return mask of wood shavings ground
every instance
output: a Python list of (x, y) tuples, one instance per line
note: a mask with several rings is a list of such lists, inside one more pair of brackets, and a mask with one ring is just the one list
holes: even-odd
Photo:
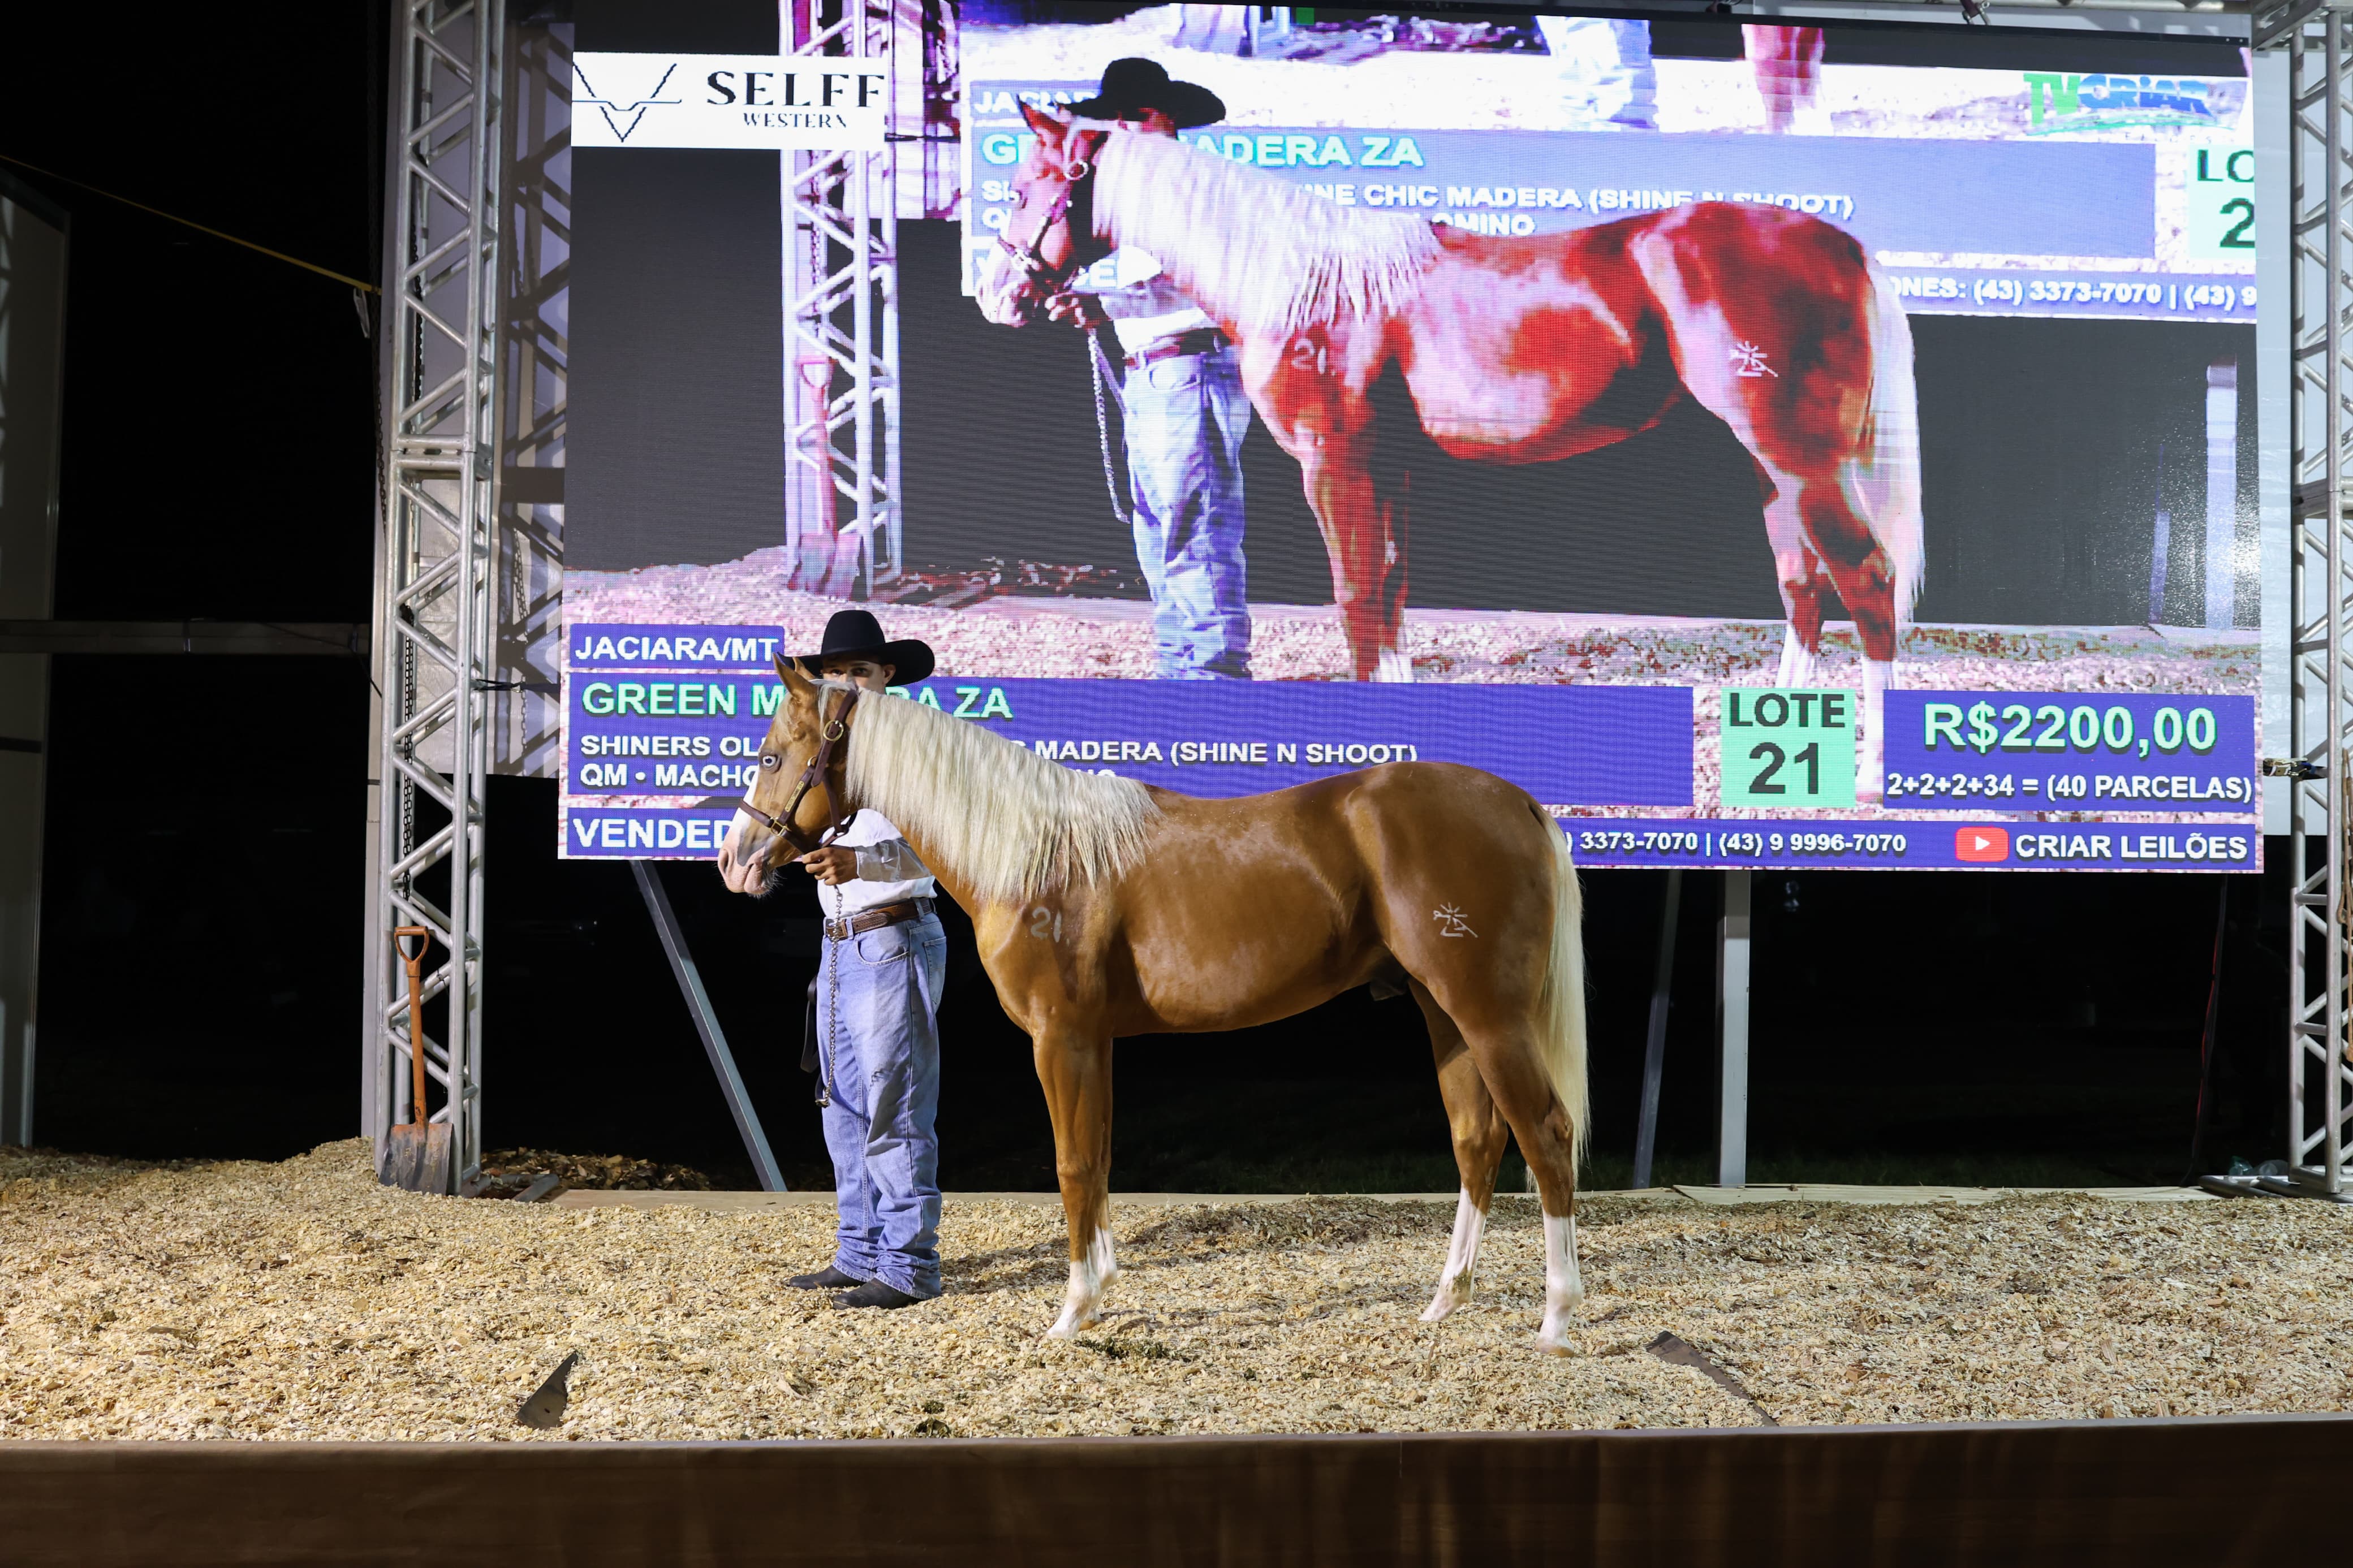
[[(1116, 1211), (1122, 1266), (1103, 1326), (1070, 1343), (1043, 1341), (1066, 1279), (1059, 1211), (997, 1201), (951, 1205), (942, 1228), (947, 1295), (899, 1313), (842, 1313), (782, 1282), (829, 1256), (829, 1210), (578, 1209), (424, 1197), (379, 1187), (356, 1140), (284, 1163), (155, 1166), (0, 1151), (0, 1437), (634, 1440), (1743, 1426), (1756, 1414), (1699, 1372), (1642, 1352), (1671, 1331), (1728, 1370), (1782, 1424), (2343, 1410), (2353, 1392), (2353, 1215), (2285, 1200), (2150, 1205), (2056, 1195), (1970, 1206), (1870, 1207), (1795, 1202), (1723, 1209), (1676, 1199), (1588, 1199), (1578, 1226), (1588, 1287), (1570, 1357), (1536, 1354), (1542, 1242), (1532, 1203), (1499, 1200), (1473, 1304), (1440, 1325), (1419, 1322), (1447, 1245), (1449, 1206), (1349, 1198)], [(575, 1350), (568, 1410), (554, 1431), (518, 1426), (516, 1407)]]

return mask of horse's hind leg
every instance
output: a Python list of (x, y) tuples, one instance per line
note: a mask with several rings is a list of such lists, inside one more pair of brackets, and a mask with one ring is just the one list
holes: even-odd
[(1761, 462), (1757, 466), (1765, 502), (1765, 523), (1776, 563), (1778, 584), (1787, 616), (1784, 644), (1774, 684), (1786, 689), (1812, 687), (1818, 679), (1824, 592), (1827, 583), (1820, 560), (1808, 540), (1799, 505), (1799, 488), (1785, 479), (1777, 479)]
[(1531, 1025), (1466, 1029), (1465, 1039), (1483, 1083), (1535, 1174), (1540, 1196), (1546, 1250), (1546, 1307), (1538, 1338), (1539, 1349), (1555, 1353), (1567, 1353), (1567, 1317), (1584, 1296), (1577, 1258), (1574, 1211), (1576, 1180), (1574, 1128), (1544, 1068), (1537, 1030)]
[(1843, 486), (1831, 479), (1807, 482), (1798, 494), (1808, 538), (1820, 554), (1854, 623), (1864, 658), (1864, 689), (1857, 784), (1859, 797), (1875, 801), (1883, 793), (1885, 725), (1884, 693), (1891, 687), (1899, 631), (1894, 568), (1887, 552), (1851, 503)]
[(1477, 1257), (1508, 1130), (1458, 1028), (1418, 980), (1410, 987), (1428, 1024), (1461, 1181), (1458, 1206), (1447, 1258), (1433, 1299), (1421, 1315), (1423, 1321), (1439, 1321), (1472, 1299)]
[(1071, 1338), (1097, 1322), (1103, 1289), (1117, 1278), (1107, 1205), (1112, 1112), (1111, 1041), (1050, 1026), (1039, 1029), (1032, 1039), (1036, 1068), (1047, 1098), (1055, 1139), (1057, 1176), (1065, 1205), (1071, 1260), (1069, 1285), (1062, 1310), (1048, 1337)]

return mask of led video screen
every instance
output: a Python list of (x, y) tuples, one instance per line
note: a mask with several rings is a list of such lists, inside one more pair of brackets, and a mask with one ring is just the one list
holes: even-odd
[(575, 39), (571, 426), (565, 543), (564, 853), (586, 858), (710, 855), (777, 701), (773, 658), (816, 649), (828, 616), (854, 602), (937, 650), (938, 671), (906, 693), (1061, 762), (1198, 795), (1251, 794), (1392, 761), (1463, 762), (1515, 781), (1561, 821), (1582, 865), (2251, 870), (2261, 862), (2255, 153), (2245, 57), (2213, 44), (1856, 26), (972, 0), (904, 15), (866, 56), (791, 57), (793, 13), (690, 34), (653, 6), (584, 9)]

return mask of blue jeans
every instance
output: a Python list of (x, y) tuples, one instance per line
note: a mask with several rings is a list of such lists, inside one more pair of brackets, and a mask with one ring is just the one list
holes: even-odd
[(940, 1067), (935, 1013), (944, 973), (944, 935), (937, 917), (924, 917), (826, 942), (818, 988), (818, 1048), (831, 1102), (820, 1114), (837, 1183), (838, 1248), (833, 1266), (844, 1272), (925, 1300), (942, 1294), (936, 1232), (941, 1209), (935, 1127)]
[(1155, 603), (1155, 674), (1162, 679), (1248, 679), (1250, 624), (1246, 598), (1243, 489), (1239, 458), (1252, 410), (1240, 384), (1237, 353), (1229, 345), (1208, 353), (1171, 357), (1131, 371), (1123, 390), (1136, 556)]

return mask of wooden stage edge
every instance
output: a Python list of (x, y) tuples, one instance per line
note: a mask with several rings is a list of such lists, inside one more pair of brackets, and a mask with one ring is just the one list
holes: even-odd
[(2330, 1504), (2353, 1471), (2353, 1417), (2279, 1416), (1684, 1431), (710, 1444), (0, 1443), (0, 1561), (10, 1568), (413, 1563), (530, 1568), (537, 1564), (791, 1565), (1141, 1564), (2223, 1564), (2284, 1562), (2331, 1538)]

